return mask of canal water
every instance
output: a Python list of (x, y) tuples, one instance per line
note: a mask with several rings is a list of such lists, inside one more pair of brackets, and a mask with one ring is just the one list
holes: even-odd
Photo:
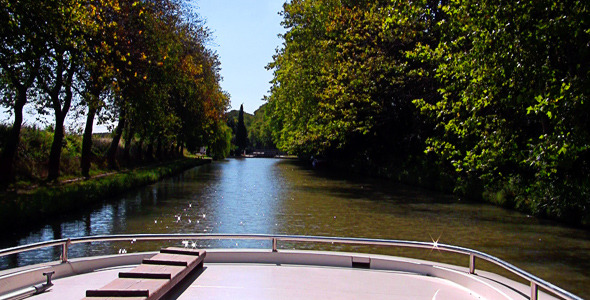
[[(113, 199), (79, 213), (62, 217), (47, 225), (26, 233), (3, 234), (0, 241), (1, 248), (61, 238), (94, 235), (134, 233), (248, 233), (354, 237), (410, 240), (451, 244), (479, 250), (495, 256), (583, 297), (590, 292), (590, 232), (570, 228), (490, 205), (466, 202), (454, 197), (417, 188), (374, 179), (354, 177), (314, 170), (293, 160), (265, 159), (231, 159), (198, 167), (153, 185), (132, 191), (117, 199)], [(402, 255), (463, 265), (467, 266), (467, 257), (440, 252), (436, 249), (426, 250), (403, 250), (335, 245), (298, 245), (299, 248), (344, 250)], [(96, 243), (72, 246), (70, 255), (74, 257), (151, 250), (157, 247), (146, 242)], [(0, 259), (0, 269), (59, 259), (60, 248), (33, 251)], [(265, 242), (243, 241), (219, 241), (195, 245), (199, 247), (271, 247)], [(481, 262), (476, 266), (494, 271), (498, 270)]]

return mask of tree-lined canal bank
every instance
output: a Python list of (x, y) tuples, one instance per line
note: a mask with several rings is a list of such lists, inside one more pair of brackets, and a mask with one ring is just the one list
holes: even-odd
[(211, 163), (211, 159), (185, 158), (176, 160), (164, 162), (147, 166), (99, 175), (89, 179), (82, 178), (41, 186), (27, 190), (18, 190), (2, 192), (0, 203), (0, 227), (7, 229), (15, 229), (23, 226), (28, 227), (33, 226), (56, 217), (74, 212), (89, 206), (96, 206), (111, 197), (115, 197), (130, 190), (143, 186), (154, 183), (167, 177), (201, 165)]
[[(587, 231), (570, 228), (490, 205), (462, 201), (454, 197), (376, 179), (343, 177), (337, 174), (317, 172), (292, 160), (264, 159), (233, 159), (201, 166), (154, 184), (126, 193), (118, 199), (59, 219), (29, 233), (2, 237), (1, 248), (60, 238), (92, 235), (134, 233), (253, 233), (334, 236), (432, 241), (466, 247), (486, 252), (581, 296), (590, 292), (590, 235)], [(72, 247), (71, 256), (115, 254), (124, 249), (128, 252), (145, 250), (147, 246), (140, 243), (94, 243), (90, 245)], [(0, 259), (2, 268), (59, 258), (59, 250), (47, 249)], [(453, 256), (433, 250), (416, 254), (422, 258), (455, 262)], [(266, 245), (237, 241), (220, 246), (243, 247), (266, 247)], [(387, 248), (361, 249), (340, 247), (340, 249), (387, 253)], [(465, 263), (463, 256), (457, 263)]]

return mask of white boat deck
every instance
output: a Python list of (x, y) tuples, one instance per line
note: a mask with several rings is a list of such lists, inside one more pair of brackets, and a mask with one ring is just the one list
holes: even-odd
[[(444, 279), (392, 271), (379, 271), (345, 268), (312, 266), (245, 264), (207, 264), (204, 269), (187, 280), (190, 285), (180, 287), (171, 298), (184, 299), (458, 299), (482, 299), (477, 295), (459, 285)], [(129, 271), (131, 267), (106, 270), (55, 280), (54, 285), (48, 292), (31, 297), (30, 299), (52, 299), (59, 300), (84, 298), (86, 290), (100, 287), (117, 278), (117, 274), (122, 271)]]
[[(466, 268), (424, 261), (379, 255), (309, 251), (286, 251), (272, 252), (264, 250), (226, 250), (207, 250), (204, 267), (191, 274), (168, 295), (165, 299), (529, 299), (530, 287), (509, 280), (500, 276), (481, 271), (477, 275), (469, 274)], [(52, 264), (39, 267), (33, 271), (26, 271), (12, 280), (22, 280), (19, 276), (38, 277), (37, 283), (44, 281), (39, 274), (48, 270), (56, 270), (56, 277), (50, 290), (29, 299), (83, 299), (87, 290), (101, 288), (118, 277), (118, 273), (129, 271), (144, 258), (152, 256), (156, 253), (137, 253), (93, 258), (75, 259), (63, 264)], [(538, 299), (556, 299), (540, 291)], [(371, 269), (351, 267), (359, 263)]]
[(472, 294), (469, 290), (447, 280), (419, 275), (388, 271), (377, 271), (328, 267), (304, 266), (250, 265), (233, 265), (211, 264), (203, 272), (199, 278), (193, 282), (178, 299), (480, 299), (477, 295)]

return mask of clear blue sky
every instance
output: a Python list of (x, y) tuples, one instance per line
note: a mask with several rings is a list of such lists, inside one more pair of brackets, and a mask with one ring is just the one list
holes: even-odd
[(206, 20), (206, 25), (213, 31), (214, 43), (208, 46), (218, 52), (221, 64), (222, 88), (230, 94), (232, 109), (238, 109), (242, 103), (246, 112), (252, 113), (264, 103), (263, 96), (268, 94), (272, 77), (272, 71), (266, 71), (265, 66), (271, 61), (276, 49), (283, 42), (277, 35), (285, 32), (281, 24), (282, 18), (278, 13), (282, 10), (283, 0), (193, 0), (193, 4), (197, 7), (197, 11), (202, 18)]

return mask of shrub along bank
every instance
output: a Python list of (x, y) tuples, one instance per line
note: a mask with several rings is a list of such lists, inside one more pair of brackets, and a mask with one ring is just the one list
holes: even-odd
[(25, 225), (29, 226), (45, 221), (49, 218), (71, 212), (105, 200), (134, 188), (154, 183), (164, 178), (203, 164), (210, 163), (211, 159), (185, 158), (177, 160), (132, 170), (123, 171), (104, 176), (99, 176), (86, 180), (82, 180), (65, 183), (58, 183), (53, 185), (41, 186), (32, 190), (7, 192), (0, 197), (0, 228), (17, 228)]

